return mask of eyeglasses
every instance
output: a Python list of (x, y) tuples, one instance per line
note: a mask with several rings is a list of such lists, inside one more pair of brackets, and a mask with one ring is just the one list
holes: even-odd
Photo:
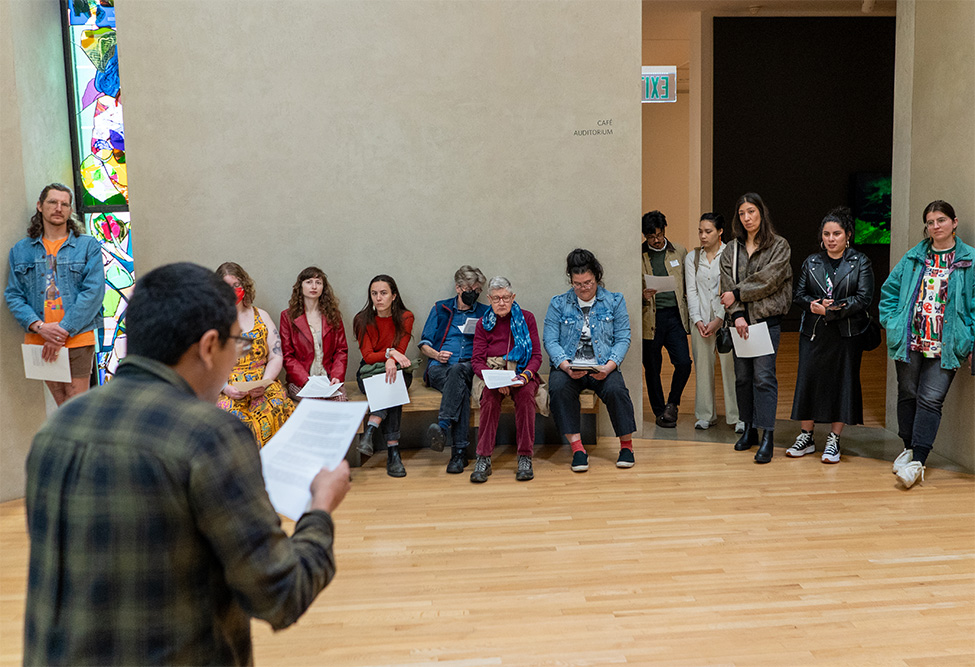
[(251, 339), (241, 336), (228, 335), (228, 338), (233, 339), (235, 342), (237, 348), (237, 352), (239, 357), (243, 356), (249, 353), (253, 346), (253, 342)]
[(502, 303), (507, 304), (512, 302), (514, 298), (514, 294), (510, 294), (506, 296), (502, 296), (490, 295), (489, 298), (491, 303), (498, 304)]
[(575, 289), (589, 289), (593, 287), (596, 283), (596, 281), (591, 279), (584, 282), (578, 282), (572, 281), (572, 287)]
[(926, 221), (925, 224), (928, 227), (940, 226), (942, 225), (949, 224), (953, 221), (946, 216), (942, 216)]

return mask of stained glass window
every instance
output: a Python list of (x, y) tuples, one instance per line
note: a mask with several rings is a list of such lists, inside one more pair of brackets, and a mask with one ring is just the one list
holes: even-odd
[(106, 282), (103, 326), (98, 333), (97, 363), (99, 383), (104, 383), (114, 372), (120, 359), (125, 355), (124, 313), (135, 278), (130, 231), (126, 162), (116, 31), (114, 0), (62, 0), (65, 47), (77, 208), (90, 234), (101, 242)]

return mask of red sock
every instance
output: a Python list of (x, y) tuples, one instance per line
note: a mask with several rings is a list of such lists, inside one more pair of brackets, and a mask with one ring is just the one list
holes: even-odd
[(621, 439), (620, 441), (620, 445), (621, 449), (625, 449), (632, 450), (632, 439), (629, 439), (625, 440)]
[(585, 452), (585, 449), (580, 438), (569, 441), (570, 443), (571, 449), (573, 453), (580, 452)]

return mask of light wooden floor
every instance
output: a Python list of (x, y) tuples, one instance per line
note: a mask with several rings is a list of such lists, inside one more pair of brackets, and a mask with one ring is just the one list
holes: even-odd
[[(861, 364), (861, 385), (863, 397), (864, 426), (883, 428), (885, 424), (885, 414), (887, 363), (886, 342), (882, 340), (881, 345), (875, 350), (864, 353)], [(776, 370), (779, 392), (776, 418), (781, 421), (790, 419), (797, 374), (799, 333), (795, 332), (782, 332), (777, 359)], [(694, 405), (696, 385), (694, 369), (683, 393), (679, 412), (681, 420), (694, 421)], [(715, 380), (718, 414), (723, 416), (725, 412), (724, 400), (721, 382), (720, 364), (715, 363)], [(669, 390), (673, 368), (665, 351), (663, 355), (662, 383), (666, 397)], [(645, 419), (652, 422), (652, 415), (644, 382), (643, 390)]]
[[(975, 665), (975, 478), (931, 468), (924, 485), (906, 492), (897, 486), (888, 462), (853, 456), (831, 467), (813, 457), (793, 461), (779, 455), (765, 467), (724, 444), (637, 440), (635, 469), (615, 469), (616, 441), (603, 440), (592, 450), (589, 473), (571, 474), (567, 447), (544, 446), (535, 454), (536, 480), (515, 483), (513, 449), (500, 446), (490, 482), (479, 486), (443, 472), (445, 456), (426, 450), (406, 451), (407, 479), (388, 479), (379, 459), (355, 471), (352, 491), (336, 515), (339, 575), (296, 626), (273, 635), (264, 623), (253, 623), (258, 665), (595, 665), (618, 664), (689, 665)], [(21, 500), (0, 504), (0, 584), (0, 664), (19, 664), (27, 548)]]
[[(404, 452), (409, 477), (397, 481), (386, 476), (381, 455), (354, 472), (353, 489), (336, 515), (339, 575), (296, 626), (275, 635), (261, 621), (253, 624), (258, 665), (609, 665), (975, 665), (975, 477), (929, 466), (925, 483), (907, 492), (897, 485), (888, 462), (863, 455), (873, 450), (888, 458), (901, 447), (890, 434), (866, 427), (845, 436), (843, 463), (826, 467), (814, 456), (792, 461), (782, 456), (785, 429), (772, 463), (758, 467), (750, 454), (732, 451), (733, 433), (725, 426), (694, 432), (693, 427), (693, 378), (676, 431), (647, 425), (648, 439), (635, 441), (636, 468), (615, 469), (616, 440), (604, 438), (591, 452), (590, 472), (571, 474), (568, 447), (542, 445), (535, 453), (536, 480), (518, 484), (513, 477), (514, 453), (510, 446), (498, 447), (493, 477), (480, 487), (443, 472), (447, 456), (422, 449)], [(22, 500), (0, 505), (0, 665), (20, 664), (27, 551)], [(865, 413), (883, 415), (883, 363), (864, 363)], [(796, 358), (785, 340), (780, 355), (780, 413), (790, 403)]]

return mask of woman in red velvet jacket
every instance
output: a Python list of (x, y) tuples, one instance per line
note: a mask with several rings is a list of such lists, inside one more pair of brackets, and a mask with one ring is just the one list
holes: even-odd
[[(348, 357), (348, 348), (338, 300), (335, 296), (324, 272), (316, 267), (308, 267), (299, 274), (294, 285), (288, 308), (280, 314), (280, 333), (289, 395), (294, 399), (307, 382), (310, 376), (327, 374), (332, 385), (344, 383)], [(344, 401), (344, 393), (335, 397)]]

